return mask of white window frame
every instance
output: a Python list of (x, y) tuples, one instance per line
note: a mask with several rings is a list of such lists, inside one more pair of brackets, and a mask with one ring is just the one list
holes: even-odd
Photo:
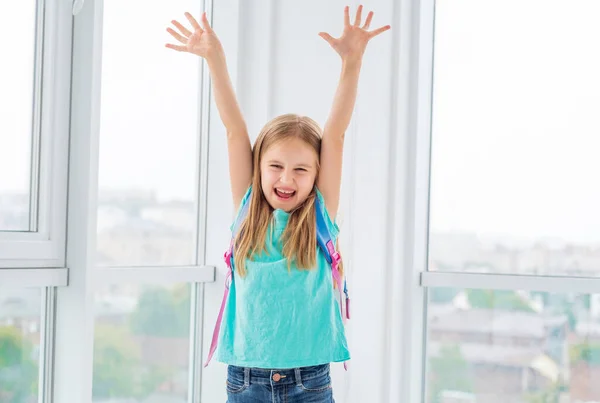
[(34, 95), (35, 99), (32, 135), (32, 157), (31, 210), (30, 217), (38, 219), (33, 232), (22, 232), (0, 231), (0, 270), (7, 268), (55, 267), (59, 268), (64, 266), (66, 218), (67, 161), (68, 147), (71, 50), (71, 22), (70, 3), (60, 0), (38, 0), (37, 8), (38, 16), (36, 24), (36, 57)]
[(389, 245), (390, 263), (390, 298), (387, 303), (390, 310), (389, 334), (386, 338), (390, 356), (385, 373), (390, 374), (387, 382), (386, 401), (397, 401), (415, 403), (425, 401), (426, 305), (426, 289), (420, 285), (420, 276), (427, 268), (429, 181), (430, 147), (430, 130), (432, 74), (434, 0), (401, 0), (395, 3), (392, 17), (393, 51), (393, 70), (399, 73), (393, 83), (394, 92), (392, 102), (394, 119), (392, 130), (396, 135), (392, 137), (390, 179), (392, 213), (390, 226), (391, 230)]
[(393, 271), (390, 335), (390, 373), (388, 401), (399, 401), (417, 403), (426, 402), (427, 316), (427, 288), (434, 287), (469, 288), (503, 290), (524, 290), (554, 292), (600, 293), (600, 278), (588, 277), (436, 272), (428, 271), (428, 250), (431, 144), (431, 137), (435, 0), (400, 0), (396, 5), (393, 19), (396, 27), (394, 50), (399, 60), (394, 60), (394, 65), (399, 74), (395, 84), (396, 94), (393, 104), (398, 106), (396, 124), (398, 135), (394, 150), (395, 164), (391, 186), (394, 190), (395, 214), (393, 219), (392, 254), (391, 267), (403, 269)]
[[(71, 131), (69, 160), (68, 229), (66, 262), (69, 269), (69, 287), (56, 288), (56, 315), (54, 345), (53, 387), (43, 403), (82, 402), (91, 402), (93, 381), (94, 307), (95, 290), (104, 284), (148, 284), (167, 285), (175, 283), (187, 283), (191, 285), (190, 342), (190, 356), (188, 402), (200, 402), (202, 367), (204, 283), (215, 281), (215, 267), (206, 265), (206, 216), (210, 82), (207, 70), (202, 66), (199, 72), (202, 76), (202, 90), (199, 96), (201, 108), (201, 118), (199, 122), (200, 144), (197, 174), (197, 214), (198, 230), (196, 236), (197, 251), (195, 265), (180, 267), (95, 267), (97, 227), (99, 149), (102, 64), (103, 15), (103, 0), (86, 0), (74, 19), (73, 32), (73, 64), (71, 110)], [(212, 18), (212, 1), (207, 0), (198, 5), (200, 10), (206, 9)]]
[(72, 21), (70, 3), (60, 0), (38, 0), (36, 7), (36, 46), (32, 138), (30, 206), (30, 231), (0, 231), (0, 287), (14, 289), (39, 288), (41, 293), (40, 339), (38, 402), (43, 403), (51, 401), (53, 378), (56, 287), (65, 287), (68, 283), (68, 270), (65, 266), (65, 256), (67, 183), (71, 74), (71, 35)]

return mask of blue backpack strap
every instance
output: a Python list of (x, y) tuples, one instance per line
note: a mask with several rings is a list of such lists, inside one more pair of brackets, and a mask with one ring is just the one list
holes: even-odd
[[(344, 277), (343, 286), (341, 275), (338, 270), (338, 266), (341, 260), (341, 257), (339, 253), (335, 248), (335, 243), (326, 223), (326, 219), (324, 214), (325, 209), (318, 196), (316, 199), (315, 206), (317, 234), (317, 242), (327, 261), (331, 266), (333, 279), (338, 288), (340, 295), (340, 309), (342, 313), (342, 319), (350, 319), (350, 300), (347, 288), (346, 280)], [(342, 290), (345, 295), (345, 302), (342, 296)]]
[(248, 197), (243, 198), (241, 207), (239, 212), (233, 225), (232, 232), (231, 241), (228, 249), (225, 253), (224, 258), (226, 263), (228, 267), (233, 273), (232, 269), (234, 264), (233, 254), (235, 238), (237, 234), (242, 223), (246, 217), (248, 212), (251, 196), (251, 189), (247, 196)]

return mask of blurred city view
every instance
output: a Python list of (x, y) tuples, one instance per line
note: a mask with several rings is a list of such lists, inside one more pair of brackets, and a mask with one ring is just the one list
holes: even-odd
[[(473, 289), (433, 288), (428, 290), (427, 357), (427, 401), (433, 403), (494, 402), (536, 403), (553, 402), (589, 403), (600, 402), (600, 384), (595, 380), (600, 379), (600, 294), (584, 295), (569, 292), (567, 286), (561, 294), (515, 290), (506, 291)], [(600, 268), (600, 248), (596, 246), (536, 242), (518, 247), (483, 242), (473, 234), (431, 233), (430, 238), (429, 270), (465, 272), (589, 276), (597, 276)]]
[[(600, 295), (556, 294), (537, 292), (434, 288), (429, 290), (427, 362), (428, 401), (444, 403), (471, 402), (564, 402), (581, 403), (600, 402), (600, 351)], [(190, 287), (184, 284), (173, 287), (146, 287), (123, 284), (116, 284), (96, 291), (96, 327), (94, 373), (94, 403), (124, 403), (135, 402), (184, 403), (187, 395), (189, 359)], [(102, 192), (98, 213), (98, 264), (106, 266), (163, 266), (188, 264), (193, 248), (194, 203), (182, 201), (159, 203), (150, 191), (131, 192)], [(432, 232), (430, 236), (430, 270), (438, 271), (583, 276), (597, 276), (600, 272), (600, 246), (540, 241), (510, 245), (468, 233)], [(17, 403), (34, 401), (37, 392), (37, 369), (39, 354), (41, 303), (39, 290), (1, 290), (0, 298), (0, 380), (3, 402)], [(3, 209), (1, 222), (11, 222), (20, 210)], [(16, 376), (22, 381), (17, 385), (10, 380)]]

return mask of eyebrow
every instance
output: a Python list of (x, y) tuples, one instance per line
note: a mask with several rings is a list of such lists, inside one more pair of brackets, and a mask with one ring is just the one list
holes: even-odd
[[(298, 164), (295, 166), (299, 167), (312, 168), (313, 166), (314, 165), (307, 164), (301, 163), (303, 164)], [(269, 164), (277, 164), (282, 165), (284, 164), (277, 160), (270, 160), (266, 162)]]

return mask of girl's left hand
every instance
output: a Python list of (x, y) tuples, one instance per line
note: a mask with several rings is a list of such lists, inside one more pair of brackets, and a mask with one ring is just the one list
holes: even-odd
[(371, 31), (368, 31), (373, 15), (372, 10), (368, 15), (363, 26), (360, 27), (363, 6), (361, 5), (357, 8), (354, 24), (350, 25), (349, 8), (347, 5), (344, 10), (344, 30), (341, 38), (334, 38), (326, 32), (320, 32), (319, 35), (328, 42), (331, 46), (341, 57), (345, 61), (359, 61), (361, 60), (369, 40), (374, 37), (390, 29), (390, 24)]

